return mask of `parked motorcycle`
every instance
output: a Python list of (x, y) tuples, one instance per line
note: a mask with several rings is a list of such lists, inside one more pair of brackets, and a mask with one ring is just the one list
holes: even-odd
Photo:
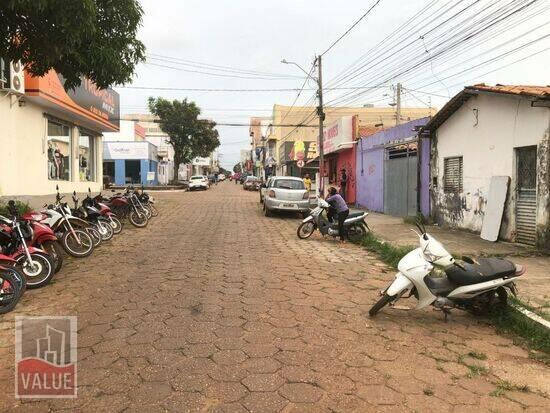
[(73, 195), (72, 198), (75, 206), (73, 210), (71, 210), (72, 215), (82, 219), (92, 224), (96, 229), (98, 231), (102, 241), (109, 241), (114, 235), (114, 231), (108, 219), (101, 214), (100, 210), (95, 207), (92, 198), (88, 195), (82, 202), (81, 207), (78, 207), (79, 200), (76, 196), (76, 191), (73, 191)]
[[(450, 253), (433, 237), (427, 233), (424, 226), (416, 224), (420, 233), (413, 230), (418, 236), (420, 247), (410, 252), (401, 259), (398, 265), (398, 271), (393, 282), (381, 293), (381, 297), (375, 305), (370, 309), (369, 314), (374, 317), (386, 304), (394, 305), (399, 299), (413, 296), (419, 301), (414, 309), (420, 309), (430, 305), (443, 311), (446, 320), (451, 308), (458, 308), (478, 314), (485, 314), (491, 310), (497, 305), (502, 305), (506, 303), (508, 295), (507, 289), (514, 295), (518, 294), (514, 281), (526, 271), (523, 267), (505, 259), (495, 258), (478, 258), (462, 257), (463, 264), (456, 261)], [(445, 271), (445, 276), (439, 277), (433, 275), (433, 270), (438, 267)]]
[(127, 187), (124, 193), (116, 193), (109, 199), (102, 198), (100, 199), (115, 212), (117, 216), (123, 217), (127, 217), (130, 222), (133, 225), (140, 228), (147, 226), (148, 222), (148, 215), (151, 216), (151, 211), (147, 211), (143, 206), (138, 197), (133, 187)]
[(41, 213), (46, 216), (41, 222), (49, 226), (55, 233), (67, 253), (74, 257), (81, 258), (89, 256), (93, 252), (94, 244), (92, 238), (85, 230), (92, 226), (87, 222), (79, 218), (72, 216), (70, 209), (67, 204), (61, 202), (63, 198), (58, 192), (56, 196), (56, 204), (45, 205)]
[[(308, 238), (318, 229), (323, 236), (328, 235), (334, 237), (339, 236), (338, 223), (329, 221), (325, 212), (330, 208), (329, 203), (323, 199), (317, 198), (318, 206), (311, 211), (309, 216), (304, 219), (297, 230), (297, 234), (300, 239), (304, 239)], [(365, 212), (360, 212), (356, 213), (351, 213), (345, 221), (344, 225), (346, 229), (348, 239), (353, 242), (360, 241), (370, 229), (365, 219), (369, 214)]]
[(32, 238), (27, 239), (28, 244), (46, 251), (53, 261), (56, 274), (62, 268), (63, 262), (63, 249), (53, 230), (48, 226), (40, 222), (47, 218), (44, 214), (37, 212), (30, 212), (23, 214), (21, 218), (27, 222), (31, 226), (32, 232)]
[[(123, 225), (116, 215), (112, 210), (106, 203), (102, 202), (103, 198), (100, 192), (96, 197), (92, 198), (92, 205), (100, 211), (101, 215), (105, 217), (109, 220), (110, 224), (113, 229), (114, 234), (118, 234), (123, 230)], [(89, 194), (91, 194), (91, 190), (92, 189), (88, 188)]]
[(55, 267), (49, 255), (43, 250), (27, 245), (26, 239), (32, 238), (32, 229), (28, 222), (19, 220), (16, 215), (17, 213), (14, 202), (10, 201), (7, 205), (13, 218), (9, 219), (0, 215), (0, 252), (16, 261), (16, 268), (26, 277), (26, 283), (28, 288), (38, 288), (43, 286), (50, 282), (55, 273)]

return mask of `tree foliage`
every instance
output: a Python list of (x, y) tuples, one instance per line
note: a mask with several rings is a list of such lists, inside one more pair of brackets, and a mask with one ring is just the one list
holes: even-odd
[(174, 149), (174, 180), (177, 180), (179, 165), (182, 163), (188, 163), (196, 157), (206, 157), (220, 145), (218, 132), (215, 128), (216, 124), (214, 122), (203, 119), (198, 119), (201, 112), (199, 107), (193, 102), (186, 99), (169, 101), (160, 97), (156, 98), (150, 97), (148, 101), (150, 112), (159, 118), (159, 125), (162, 131), (166, 133), (170, 138), (169, 142)]
[(141, 24), (143, 12), (138, 0), (2, 0), (0, 6), (0, 55), (8, 60), (14, 61), (21, 60), (28, 72), (35, 76), (42, 76), (52, 69), (63, 75), (66, 80), (65, 87), (69, 89), (79, 85), (83, 75), (94, 82), (101, 88), (129, 82), (134, 74), (135, 66), (144, 59), (145, 47), (136, 37), (137, 31)]

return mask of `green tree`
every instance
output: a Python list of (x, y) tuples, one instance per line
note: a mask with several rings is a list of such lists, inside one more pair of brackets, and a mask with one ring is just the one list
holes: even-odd
[(42, 76), (52, 69), (61, 74), (66, 79), (65, 88), (69, 89), (79, 85), (83, 76), (91, 80), (101, 88), (129, 82), (134, 74), (135, 66), (145, 58), (145, 47), (136, 37), (137, 31), (141, 24), (143, 12), (138, 0), (2, 0), (0, 6), (0, 54), (8, 60), (15, 61), (21, 60), (28, 72), (35, 76)]
[(201, 112), (199, 107), (193, 102), (186, 99), (181, 101), (177, 100), (170, 101), (160, 98), (149, 97), (148, 104), (150, 112), (159, 118), (159, 125), (162, 131), (169, 135), (169, 142), (174, 149), (174, 181), (178, 180), (178, 173), (179, 165), (183, 163), (188, 163), (196, 157), (206, 157), (220, 145), (218, 132), (215, 128), (216, 124), (214, 122), (203, 119), (198, 119)]

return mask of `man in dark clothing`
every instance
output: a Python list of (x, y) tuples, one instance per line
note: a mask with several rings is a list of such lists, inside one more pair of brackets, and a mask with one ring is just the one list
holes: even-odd
[(346, 199), (347, 180), (348, 180), (347, 174), (345, 169), (344, 167), (341, 171), (340, 190), (341, 195), (344, 200)]
[(336, 188), (332, 187), (329, 190), (329, 197), (325, 200), (335, 209), (337, 216), (338, 222), (338, 226), (339, 234), (341, 242), (345, 241), (346, 232), (345, 228), (344, 223), (347, 218), (349, 214), (349, 209), (345, 201), (342, 196), (338, 194)]

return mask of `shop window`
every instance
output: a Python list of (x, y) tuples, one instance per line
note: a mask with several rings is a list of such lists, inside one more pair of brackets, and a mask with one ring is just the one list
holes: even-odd
[(444, 159), (444, 193), (453, 193), (457, 194), (463, 191), (463, 157), (452, 157)]
[(90, 181), (94, 181), (95, 177), (95, 156), (94, 149), (95, 137), (85, 131), (80, 130), (79, 139), (78, 153), (79, 159), (79, 179), (81, 182)]
[(48, 120), (47, 146), (48, 156), (48, 178), (52, 180), (65, 180), (67, 181), (71, 179), (71, 161), (72, 157), (71, 132), (71, 127), (67, 125), (50, 120)]
[(331, 159), (329, 162), (329, 183), (333, 183), (336, 184), (338, 179), (337, 163), (336, 159)]

